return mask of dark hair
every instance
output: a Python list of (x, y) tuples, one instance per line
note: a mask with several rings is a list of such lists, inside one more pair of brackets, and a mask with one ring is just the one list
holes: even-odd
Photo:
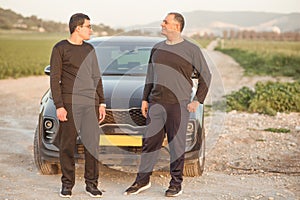
[(182, 32), (184, 28), (185, 24), (185, 22), (184, 17), (179, 13), (175, 12), (171, 12), (167, 14), (170, 15), (174, 15), (174, 19), (178, 22), (179, 22), (180, 26), (180, 32)]
[(69, 22), (69, 30), (71, 35), (75, 30), (77, 26), (80, 26), (84, 24), (85, 19), (88, 20), (90, 20), (90, 18), (86, 15), (82, 13), (77, 13), (73, 15), (72, 15)]

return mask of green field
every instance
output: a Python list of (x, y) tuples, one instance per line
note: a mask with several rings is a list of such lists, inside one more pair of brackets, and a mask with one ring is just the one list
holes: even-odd
[[(11, 78), (16, 78), (34, 75), (44, 75), (44, 67), (48, 65), (50, 60), (50, 57), (53, 45), (60, 40), (69, 36), (67, 34), (41, 33), (15, 32), (5, 32), (1, 31), (0, 34), (0, 79)], [(199, 41), (203, 47), (207, 45), (210, 42), (208, 41)]]
[(287, 76), (292, 77), (296, 80), (300, 80), (300, 42), (276, 41), (267, 41), (233, 40), (225, 40), (222, 46), (221, 45), (216, 49), (233, 57), (245, 70), (245, 75), (259, 75), (282, 76)]
[(3, 79), (11, 77), (15, 78), (33, 75), (40, 75), (44, 74), (43, 70), (45, 66), (49, 64), (50, 56), (53, 45), (60, 40), (67, 37), (64, 35), (51, 34), (25, 33), (0, 33), (0, 79)]
[[(222, 49), (220, 47), (217, 49), (231, 56), (245, 68), (246, 75), (258, 75), (285, 76), (290, 76), (297, 80), (300, 80), (300, 42), (261, 41), (231, 40), (226, 40)], [(33, 75), (42, 75), (44, 67), (49, 64), (50, 55), (53, 45), (60, 40), (66, 38), (68, 34), (29, 33), (19, 32), (21, 33), (0, 32), (0, 79), (3, 79), (11, 77), (15, 78)], [(206, 47), (210, 40), (197, 40), (201, 45), (202, 47)]]
[(212, 40), (208, 39), (196, 39), (192, 40), (199, 43), (201, 48), (206, 48), (208, 45)]

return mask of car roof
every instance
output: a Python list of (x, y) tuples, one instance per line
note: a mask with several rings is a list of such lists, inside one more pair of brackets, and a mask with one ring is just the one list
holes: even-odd
[(106, 36), (102, 37), (94, 37), (87, 41), (88, 42), (94, 44), (105, 42), (112, 43), (129, 43), (133, 44), (146, 43), (150, 43), (154, 44), (164, 40), (164, 38), (162, 37), (144, 36)]

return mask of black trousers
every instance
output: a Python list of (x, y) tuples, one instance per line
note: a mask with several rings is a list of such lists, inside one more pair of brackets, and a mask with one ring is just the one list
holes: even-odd
[(74, 155), (76, 146), (76, 142), (77, 136), (80, 136), (82, 142), (84, 146), (85, 158), (85, 169), (84, 176), (86, 184), (92, 184), (96, 186), (98, 185), (99, 170), (98, 157), (99, 136), (100, 137), (98, 122), (99, 110), (99, 106), (85, 105), (78, 105), (66, 104), (65, 108), (67, 111), (67, 118), (68, 120), (64, 122), (60, 122), (59, 145), (59, 151), (60, 161), (62, 173), (61, 181), (63, 186), (69, 187), (73, 187), (75, 183), (75, 160)]
[(136, 178), (136, 183), (147, 184), (150, 180), (150, 176), (156, 163), (159, 156), (159, 152), (162, 146), (163, 141), (166, 133), (167, 135), (170, 151), (170, 171), (171, 177), (170, 186), (181, 186), (183, 179), (184, 156), (186, 143), (186, 133), (187, 125), (189, 117), (189, 113), (187, 109), (187, 102), (179, 104), (166, 104), (150, 103), (148, 112), (147, 121), (147, 129), (143, 137), (143, 145), (142, 149), (141, 162), (139, 167), (139, 171)]

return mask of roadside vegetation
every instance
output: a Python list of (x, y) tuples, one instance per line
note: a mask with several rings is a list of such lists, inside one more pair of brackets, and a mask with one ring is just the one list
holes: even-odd
[(221, 40), (217, 49), (216, 50), (220, 51), (234, 58), (245, 70), (245, 75), (248, 76), (257, 75), (277, 77), (292, 77), (295, 81), (291, 83), (271, 82), (263, 83), (259, 82), (256, 84), (254, 89), (244, 87), (225, 96), (226, 98), (226, 111), (231, 111), (233, 110), (259, 113), (271, 115), (276, 115), (277, 112), (300, 112), (300, 42), (282, 41), (246, 40)]
[(244, 111), (254, 113), (258, 113), (270, 115), (275, 115), (279, 112), (300, 112), (300, 82), (286, 83), (274, 82), (270, 82), (264, 83), (258, 82), (255, 86), (254, 90), (247, 87), (244, 87), (225, 96), (226, 98), (226, 111), (233, 111), (231, 110)]
[(282, 128), (267, 128), (263, 130), (265, 131), (277, 133), (289, 133), (292, 131), (290, 129)]

